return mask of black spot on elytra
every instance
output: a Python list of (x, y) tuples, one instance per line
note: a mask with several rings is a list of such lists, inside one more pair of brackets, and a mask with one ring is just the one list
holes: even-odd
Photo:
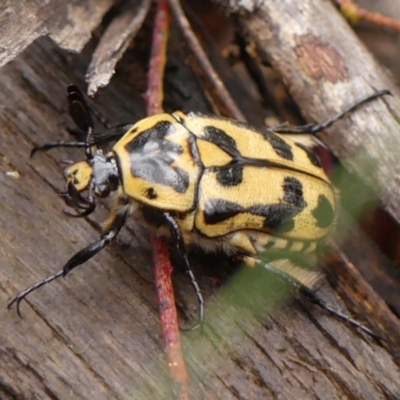
[(301, 181), (296, 178), (288, 176), (284, 178), (284, 181), (282, 185), (284, 193), (283, 201), (292, 205), (297, 208), (301, 209), (305, 208), (307, 204), (304, 199), (303, 191), (303, 187)]
[(236, 203), (221, 199), (214, 199), (206, 202), (204, 210), (204, 220), (206, 224), (210, 225), (217, 224), (230, 218), (235, 216), (244, 210), (242, 206)]
[(248, 213), (264, 217), (263, 227), (271, 232), (281, 234), (291, 231), (295, 226), (294, 218), (302, 209), (289, 204), (279, 203), (280, 204), (264, 205), (260, 204), (247, 208), (242, 207), (240, 204), (221, 199), (214, 199), (208, 201), (205, 206), (204, 215), (205, 223), (211, 225), (220, 223), (241, 213)]
[(133, 176), (138, 177), (149, 182), (169, 186), (179, 193), (185, 193), (189, 186), (189, 175), (184, 169), (171, 165), (184, 151), (181, 146), (166, 139), (167, 136), (174, 131), (173, 125), (168, 121), (160, 121), (151, 128), (142, 132), (126, 145), (126, 149), (131, 158), (131, 172)]
[(204, 128), (205, 135), (205, 139), (215, 144), (224, 150), (228, 150), (229, 155), (233, 151), (237, 152), (237, 148), (236, 141), (224, 131), (220, 129), (213, 126), (208, 126)]
[(146, 130), (137, 136), (136, 136), (134, 140), (130, 141), (126, 146), (127, 152), (136, 152), (141, 151), (150, 143), (158, 142), (162, 142), (167, 134), (172, 132), (173, 128), (172, 124), (168, 121), (161, 121), (157, 123), (152, 127)]
[(226, 167), (218, 168), (216, 175), (216, 178), (219, 184), (225, 187), (231, 187), (239, 185), (243, 179), (243, 165), (239, 164), (234, 164)]
[(320, 158), (319, 157), (313, 150), (306, 146), (301, 143), (296, 143), (296, 146), (302, 149), (306, 154), (311, 164), (315, 166), (320, 168), (322, 167), (322, 163)]
[(260, 132), (264, 138), (266, 140), (270, 143), (277, 155), (281, 157), (286, 160), (293, 160), (294, 157), (293, 154), (291, 146), (284, 140), (276, 134), (268, 130), (267, 130), (263, 132)]
[(265, 218), (262, 226), (272, 232), (277, 232), (280, 234), (288, 232), (292, 230), (295, 225), (293, 218), (297, 214), (302, 210), (291, 205), (281, 203), (279, 204), (263, 205), (259, 205), (251, 207), (250, 210), (251, 213), (263, 216)]
[(311, 212), (314, 217), (316, 221), (316, 225), (321, 228), (325, 228), (330, 226), (334, 219), (334, 210), (332, 205), (325, 195), (320, 195), (318, 199), (318, 203), (316, 208)]

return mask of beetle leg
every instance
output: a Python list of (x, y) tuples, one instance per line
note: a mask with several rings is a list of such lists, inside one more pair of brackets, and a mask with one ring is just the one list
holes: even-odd
[(297, 293), (311, 302), (338, 318), (341, 319), (366, 333), (375, 339), (382, 340), (382, 338), (358, 321), (343, 313), (337, 309), (331, 306), (318, 297), (314, 289), (301, 282), (293, 276), (270, 264), (264, 263), (263, 261), (247, 256), (241, 256), (240, 259), (248, 265), (252, 267), (255, 265), (259, 265), (276, 276), (284, 282), (291, 286)]
[(288, 134), (315, 134), (319, 132), (324, 130), (329, 127), (338, 120), (342, 118), (347, 114), (355, 110), (359, 106), (365, 103), (373, 100), (384, 95), (391, 95), (392, 93), (388, 90), (380, 90), (359, 100), (353, 104), (342, 111), (338, 113), (332, 117), (318, 124), (314, 124), (310, 123), (305, 125), (296, 126), (292, 126), (284, 124), (279, 124), (275, 126), (268, 128), (268, 131), (279, 133)]
[(191, 331), (195, 330), (203, 325), (204, 321), (204, 300), (202, 295), (200, 289), (190, 265), (188, 258), (184, 241), (181, 231), (177, 223), (173, 217), (168, 213), (163, 213), (164, 219), (167, 224), (172, 236), (173, 240), (176, 245), (179, 254), (189, 276), (192, 285), (196, 294), (198, 300), (199, 306), (199, 312), (198, 321), (193, 327), (183, 330), (187, 331)]
[(98, 240), (78, 252), (68, 260), (61, 270), (53, 274), (31, 286), (25, 289), (9, 302), (8, 308), (11, 308), (14, 303), (16, 303), (18, 315), (21, 317), (20, 308), (20, 303), (28, 294), (50, 282), (62, 276), (66, 276), (71, 270), (87, 261), (109, 244), (117, 235), (122, 227), (125, 223), (127, 216), (127, 212), (122, 213), (115, 213), (114, 218), (103, 233)]

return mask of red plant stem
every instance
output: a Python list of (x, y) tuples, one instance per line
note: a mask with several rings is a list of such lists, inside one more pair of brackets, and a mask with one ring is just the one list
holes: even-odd
[[(169, 374), (173, 381), (176, 397), (180, 400), (189, 400), (189, 376), (186, 369), (180, 338), (179, 327), (171, 276), (173, 269), (170, 260), (170, 256), (168, 248), (164, 240), (152, 234), (151, 240), (153, 255), (154, 270), (159, 306), (159, 315), (166, 354), (167, 354)], [(157, 114), (162, 112), (163, 92), (163, 84), (170, 19), (169, 5), (167, 0), (159, 0), (157, 8), (153, 31), (152, 47), (149, 66), (148, 79), (148, 85), (146, 93), (147, 113), (149, 115)]]
[(171, 277), (173, 268), (170, 262), (169, 253), (165, 241), (153, 235), (151, 238), (156, 285), (160, 310), (159, 315), (162, 331), (165, 349), (167, 354), (169, 374), (175, 385), (177, 398), (181, 400), (189, 400), (189, 376), (186, 369), (180, 338), (179, 328)]
[(230, 113), (229, 117), (242, 121), (246, 121), (246, 118), (238, 107), (215, 70), (208, 58), (199, 41), (193, 31), (188, 20), (185, 15), (179, 0), (170, 0), (170, 6), (177, 22), (181, 27), (183, 33), (199, 64), (205, 74), (209, 78), (211, 83), (214, 87), (216, 92), (226, 108)]
[(354, 0), (337, 0), (337, 4), (339, 4), (341, 10), (348, 19), (354, 23), (355, 23), (361, 20), (367, 21), (381, 27), (386, 27), (394, 30), (400, 33), (400, 21), (383, 15), (378, 13), (371, 12), (359, 6), (352, 1)]
[(166, 59), (167, 44), (169, 35), (170, 17), (169, 5), (167, 0), (159, 0), (154, 23), (152, 43), (149, 66), (147, 89), (145, 96), (147, 105), (147, 115), (154, 115), (163, 112), (163, 82)]

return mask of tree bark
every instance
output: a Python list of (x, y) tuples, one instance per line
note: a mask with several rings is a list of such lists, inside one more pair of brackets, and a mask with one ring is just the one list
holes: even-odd
[(286, 86), (307, 120), (322, 121), (368, 94), (381, 89), (390, 89), (394, 95), (372, 103), (350, 117), (340, 122), (323, 136), (324, 141), (347, 168), (362, 178), (378, 195), (387, 211), (399, 222), (400, 218), (400, 167), (397, 161), (397, 149), (400, 145), (399, 126), (399, 116), (400, 104), (397, 89), (389, 78), (388, 73), (381, 68), (361, 43), (342, 16), (336, 11), (330, 1), (317, 2), (310, 0), (298, 3), (287, 1), (252, 1), (254, 12), (239, 16), (239, 23), (250, 39), (256, 44), (259, 56), (271, 64), (275, 71), (280, 74)]
[(104, 15), (113, 5), (114, 0), (104, 0), (100, 1), (94, 0), (73, 0), (66, 2), (62, 0), (38, 0), (34, 2), (24, 1), (1, 2), (0, 7), (0, 66), (4, 65), (15, 57), (38, 38), (44, 36), (49, 36), (62, 48), (75, 52), (80, 52), (91, 37), (93, 31), (100, 23)]

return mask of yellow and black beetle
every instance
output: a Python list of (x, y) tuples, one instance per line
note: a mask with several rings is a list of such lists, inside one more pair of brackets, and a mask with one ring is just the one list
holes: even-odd
[[(284, 249), (295, 252), (312, 252), (320, 241), (326, 237), (333, 227), (337, 208), (335, 189), (326, 175), (316, 154), (296, 138), (296, 134), (314, 134), (326, 128), (361, 104), (390, 92), (379, 90), (321, 124), (292, 127), (283, 124), (262, 131), (242, 122), (192, 113), (186, 114), (179, 112), (151, 116), (131, 125), (122, 125), (97, 137), (93, 131), (93, 124), (87, 104), (78, 88), (72, 85), (67, 88), (70, 113), (77, 125), (87, 133), (85, 142), (49, 143), (32, 151), (64, 146), (85, 148), (86, 160), (67, 167), (64, 173), (67, 183), (67, 191), (63, 194), (67, 204), (79, 212), (76, 216), (89, 215), (95, 208), (95, 196), (105, 197), (114, 193), (115, 203), (100, 239), (77, 253), (56, 273), (28, 288), (12, 300), (9, 306), (16, 302), (18, 310), (22, 299), (35, 289), (67, 273), (77, 266), (85, 262), (106, 246), (118, 233), (130, 215), (142, 219), (159, 234), (171, 237), (191, 275), (201, 306), (201, 321), (203, 317), (203, 301), (187, 260), (186, 251), (188, 245), (196, 245), (207, 251), (221, 250), (251, 262), (253, 256), (268, 249)], [(373, 333), (357, 322), (324, 304), (309, 288), (294, 277), (275, 268), (275, 270), (312, 301), (368, 332)], [(117, 141), (107, 155), (96, 146), (109, 141)], [(81, 195), (86, 190), (87, 197)]]

